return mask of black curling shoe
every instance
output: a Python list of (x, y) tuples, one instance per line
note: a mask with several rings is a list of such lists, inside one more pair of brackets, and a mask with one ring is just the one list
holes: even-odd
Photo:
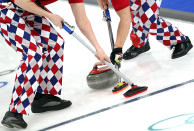
[(188, 36), (186, 36), (186, 41), (178, 44), (174, 46), (176, 47), (175, 48), (172, 54), (171, 58), (173, 59), (181, 57), (187, 54), (189, 51), (193, 46), (191, 43), (191, 42)]
[(137, 56), (142, 53), (146, 52), (151, 49), (150, 48), (149, 42), (148, 42), (142, 47), (138, 48), (132, 45), (123, 55), (123, 59), (128, 60), (133, 58)]
[(23, 116), (22, 114), (11, 112), (10, 111), (6, 112), (6, 113), (2, 121), (1, 120), (2, 125), (3, 125), (9, 128), (14, 128), (25, 129), (27, 127), (27, 123), (24, 121)]
[(65, 100), (63, 100), (56, 96), (48, 94), (42, 94), (36, 93), (36, 95), (32, 104), (32, 108), (31, 109), (33, 113), (40, 113), (48, 111), (52, 111), (59, 110), (69, 107), (72, 104), (71, 101)]

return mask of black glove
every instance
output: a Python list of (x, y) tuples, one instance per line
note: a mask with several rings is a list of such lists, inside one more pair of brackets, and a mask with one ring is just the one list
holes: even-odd
[(120, 64), (122, 60), (122, 56), (123, 52), (122, 54), (122, 48), (114, 48), (110, 56), (110, 59), (113, 65), (118, 64), (116, 65), (120, 65)]

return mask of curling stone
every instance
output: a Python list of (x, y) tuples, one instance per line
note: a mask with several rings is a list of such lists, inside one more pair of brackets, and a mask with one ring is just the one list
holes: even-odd
[(96, 64), (95, 64), (92, 70), (87, 77), (87, 83), (90, 88), (95, 89), (102, 89), (110, 87), (112, 87), (118, 83), (119, 79), (119, 77), (107, 66), (103, 65), (103, 66), (98, 63)]

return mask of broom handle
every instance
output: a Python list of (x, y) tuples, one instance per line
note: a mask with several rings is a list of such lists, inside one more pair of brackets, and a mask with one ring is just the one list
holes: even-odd
[(111, 20), (110, 13), (108, 9), (106, 10), (104, 10), (103, 13), (103, 18), (107, 23), (109, 34), (110, 41), (112, 50), (114, 49), (114, 39), (112, 31)]
[[(97, 52), (92, 49), (83, 39), (78, 36), (80, 35), (77, 35), (74, 31), (75, 27), (74, 29), (74, 26), (69, 25), (67, 22), (64, 22), (63, 25), (63, 29), (65, 29), (69, 34), (73, 36), (83, 45), (95, 55), (97, 56)], [(115, 68), (114, 65), (106, 61), (104, 61), (106, 65), (114, 71), (119, 77), (123, 78), (126, 82), (132, 86), (134, 85), (126, 76)]]
[[(109, 9), (107, 9), (103, 11), (103, 18), (107, 23), (109, 35), (111, 45), (112, 51), (114, 48), (114, 39), (112, 29), (111, 23), (111, 19)], [(117, 64), (115, 64), (115, 67), (118, 71), (119, 69), (119, 65)], [(121, 81), (121, 76), (119, 79), (120, 83)]]

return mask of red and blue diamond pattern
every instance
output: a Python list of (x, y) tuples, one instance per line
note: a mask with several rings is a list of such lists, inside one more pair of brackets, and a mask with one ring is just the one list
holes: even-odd
[[(132, 42), (135, 47), (141, 47), (145, 45), (148, 41), (149, 34), (156, 36), (157, 41), (158, 40), (166, 46), (170, 48), (172, 46), (185, 41), (186, 39), (184, 35), (175, 27), (170, 23), (159, 17), (159, 11), (162, 0), (130, 0), (131, 8), (132, 21), (133, 29), (131, 33)], [(139, 41), (137, 40), (138, 38), (139, 40)]]
[(60, 95), (62, 86), (63, 64), (63, 57), (64, 41), (62, 38), (55, 30), (51, 25), (46, 18), (38, 16), (23, 10), (15, 5), (16, 4), (12, 4), (8, 7), (0, 10), (0, 18), (3, 22), (0, 22), (0, 30), (1, 34), (5, 39), (8, 45), (10, 45), (13, 49), (19, 53), (22, 53), (22, 59), (16, 73), (16, 77), (10, 105), (10, 111), (24, 114), (28, 114), (36, 92), (44, 94)]

